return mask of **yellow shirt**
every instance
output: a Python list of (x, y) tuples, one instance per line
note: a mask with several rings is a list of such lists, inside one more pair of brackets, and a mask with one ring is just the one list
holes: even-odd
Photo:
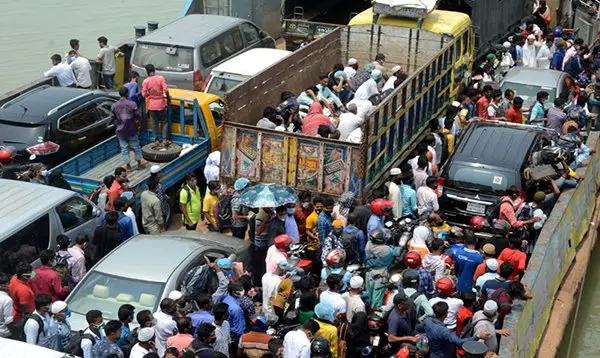
[(215, 208), (217, 204), (218, 197), (219, 196), (210, 194), (208, 191), (203, 200), (202, 211), (208, 219), (212, 225), (217, 226), (216, 219), (214, 213), (214, 208)]
[[(180, 192), (179, 203), (186, 205), (186, 209), (189, 216), (192, 222), (188, 223), (185, 218), (185, 215), (182, 215), (182, 220), (184, 224), (197, 224), (200, 216), (201, 208), (201, 198), (199, 188), (196, 186), (195, 190), (193, 190), (186, 184), (185, 188), (187, 188), (187, 190), (183, 189)], [(188, 202), (188, 191), (191, 193), (191, 198)]]
[(316, 321), (320, 327), (319, 331), (314, 335), (323, 337), (328, 340), (330, 344), (330, 348), (332, 356), (332, 358), (337, 358), (338, 354), (338, 341), (337, 328), (331, 324), (317, 320)]
[(454, 149), (454, 135), (451, 134), (450, 130), (449, 130), (445, 128), (441, 131), (444, 133), (448, 133), (446, 135), (446, 137), (448, 141), (448, 154), (452, 154)]

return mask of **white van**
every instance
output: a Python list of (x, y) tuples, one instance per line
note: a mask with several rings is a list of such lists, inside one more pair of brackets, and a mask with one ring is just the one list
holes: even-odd
[(255, 48), (242, 53), (224, 62), (213, 69), (206, 81), (206, 86), (204, 92), (214, 94), (222, 98), (229, 92), (239, 84), (243, 82), (266, 69), (290, 55), (293, 52), (279, 49), (261, 48)]

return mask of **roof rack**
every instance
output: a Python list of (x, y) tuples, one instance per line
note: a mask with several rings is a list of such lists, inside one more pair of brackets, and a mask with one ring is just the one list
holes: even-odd
[(96, 93), (93, 91), (91, 91), (80, 95), (65, 102), (55, 107), (48, 111), (47, 116), (49, 116), (59, 111), (59, 110), (72, 103), (80, 100), (87, 97), (92, 96)]

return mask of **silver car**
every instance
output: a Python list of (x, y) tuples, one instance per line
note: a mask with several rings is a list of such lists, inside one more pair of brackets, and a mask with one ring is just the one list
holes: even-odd
[(513, 67), (506, 74), (500, 85), (502, 92), (508, 89), (514, 90), (517, 96), (521, 97), (524, 101), (523, 110), (527, 111), (535, 104), (537, 93), (541, 91), (545, 91), (549, 93), (549, 102), (552, 103), (556, 97), (560, 95), (566, 86), (566, 81), (574, 82), (570, 75), (564, 72), (547, 69), (520, 67)]
[(205, 256), (212, 260), (236, 254), (236, 260), (248, 264), (250, 242), (217, 233), (183, 232), (171, 232), (160, 235), (138, 235), (125, 242), (112, 251), (91, 269), (66, 299), (72, 314), (70, 321), (72, 330), (80, 330), (88, 326), (85, 316), (88, 311), (95, 309), (102, 311), (104, 319), (118, 319), (118, 308), (124, 304), (131, 304), (136, 308), (136, 312), (143, 310), (157, 311), (160, 301), (172, 291), (179, 288), (187, 271), (202, 264)]

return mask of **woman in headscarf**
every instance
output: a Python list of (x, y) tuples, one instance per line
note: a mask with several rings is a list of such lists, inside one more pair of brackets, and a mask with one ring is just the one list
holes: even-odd
[(353, 192), (348, 191), (343, 193), (340, 197), (339, 201), (334, 207), (332, 213), (332, 218), (335, 220), (341, 220), (344, 227), (347, 225), (347, 218), (350, 212), (354, 209), (356, 205), (356, 201), (355, 196)]
[(337, 130), (331, 122), (328, 117), (323, 114), (323, 108), (320, 102), (315, 102), (310, 108), (308, 113), (302, 120), (302, 134), (310, 136), (317, 136), (318, 132), (320, 126), (327, 126), (333, 134)]
[(211, 181), (219, 181), (219, 176), (220, 154), (219, 150), (214, 152), (210, 153), (206, 161), (204, 169), (204, 174), (207, 183)]
[(416, 251), (420, 253), (422, 258), (423, 258), (430, 253), (426, 243), (431, 240), (432, 240), (433, 236), (431, 230), (427, 227), (422, 225), (415, 228), (412, 238), (408, 241), (407, 246), (408, 251)]
[(69, 184), (64, 178), (61, 171), (59, 170), (55, 170), (50, 173), (48, 181), (50, 186), (51, 186), (68, 190), (71, 190), (71, 186)]
[(360, 357), (362, 348), (366, 346), (370, 345), (370, 337), (367, 323), (368, 317), (364, 311), (355, 313), (349, 326), (347, 336), (348, 350), (347, 357)]

